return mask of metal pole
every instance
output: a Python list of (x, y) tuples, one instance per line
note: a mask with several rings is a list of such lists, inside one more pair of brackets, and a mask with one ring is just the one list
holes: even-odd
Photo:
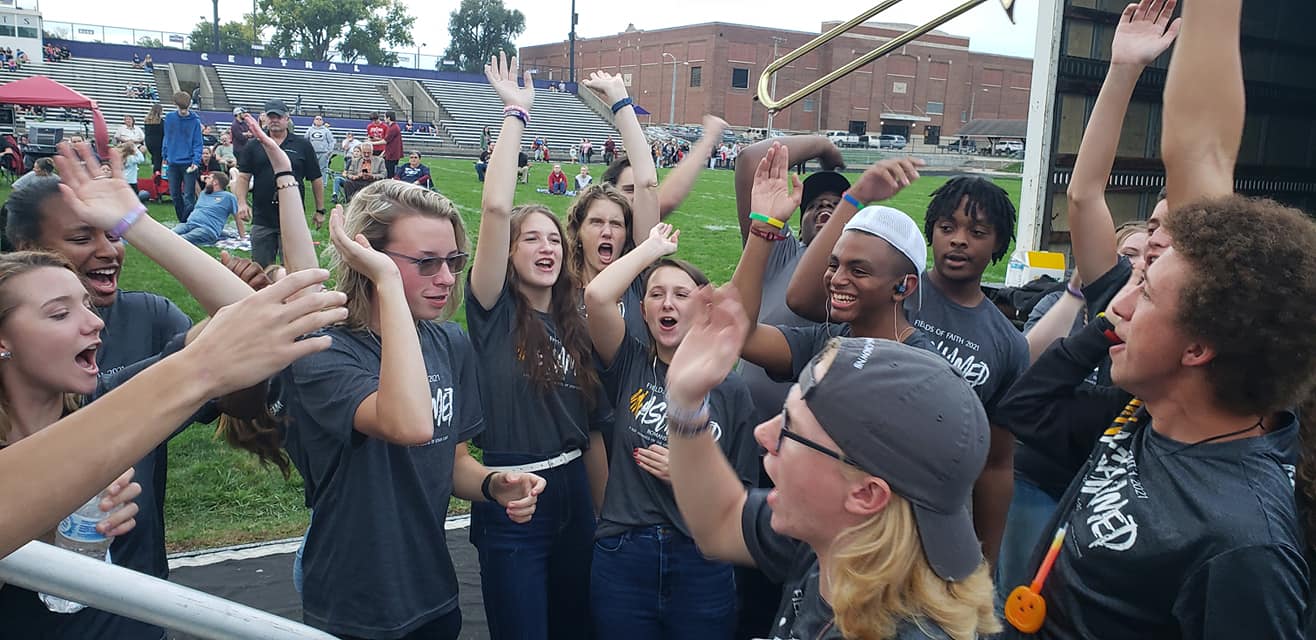
[(572, 83), (576, 82), (575, 62), (576, 46), (576, 26), (578, 19), (575, 6), (575, 0), (571, 1), (571, 27), (569, 35), (569, 60), (568, 81)]
[(213, 0), (213, 32), (214, 44), (213, 51), (217, 52), (221, 52), (222, 50), (220, 42), (220, 29), (218, 7), (219, 0)]
[(670, 100), (670, 108), (669, 110), (671, 122), (668, 124), (674, 124), (674, 118), (677, 87), (677, 80), (678, 66), (674, 56), (673, 58), (671, 95)]
[(1051, 171), (1055, 160), (1054, 151), (1059, 98), (1056, 94), (1057, 77), (1060, 55), (1060, 45), (1065, 3), (1059, 0), (1041, 0), (1038, 4), (1038, 19), (1035, 43), (1035, 58), (1030, 89), (1030, 104), (1019, 212), (1015, 243), (1016, 249), (1024, 251), (1050, 248), (1043, 236), (1052, 207)]
[(208, 639), (241, 638), (261, 638), (271, 640), (317, 639), (332, 640), (332, 636), (296, 622), (188, 588), (39, 542), (31, 542), (0, 560), (0, 581), (31, 590), (54, 595), (95, 608)]

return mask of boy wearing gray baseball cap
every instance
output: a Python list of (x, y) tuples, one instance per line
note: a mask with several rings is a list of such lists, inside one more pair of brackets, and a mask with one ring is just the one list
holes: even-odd
[(705, 395), (733, 368), (749, 322), (733, 290), (700, 290), (702, 312), (672, 360), (667, 379), (670, 470), (677, 502), (700, 550), (706, 555), (758, 568), (786, 585), (771, 631), (773, 639), (820, 638), (964, 638), (997, 631), (1001, 627), (993, 615), (993, 588), (969, 511), (971, 490), (985, 462), (989, 443), (989, 422), (972, 388), (950, 364), (935, 354), (886, 339), (838, 338), (812, 360), (788, 395), (782, 415), (755, 428), (755, 437), (767, 453), (763, 464), (776, 488), (746, 491), (709, 434)]

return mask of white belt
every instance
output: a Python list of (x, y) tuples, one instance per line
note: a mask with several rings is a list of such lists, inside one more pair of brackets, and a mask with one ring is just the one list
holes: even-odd
[(491, 471), (503, 472), (507, 473), (518, 472), (522, 473), (533, 472), (551, 469), (565, 465), (573, 461), (582, 455), (580, 449), (575, 449), (563, 453), (552, 458), (536, 462), (521, 465), (509, 466), (486, 466)]

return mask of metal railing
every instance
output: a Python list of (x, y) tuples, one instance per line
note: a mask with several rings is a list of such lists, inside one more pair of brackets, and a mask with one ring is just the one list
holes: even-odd
[(32, 542), (0, 560), (0, 582), (60, 597), (98, 609), (203, 638), (219, 640), (259, 638), (269, 640), (333, 640), (333, 636), (299, 623), (211, 595), (39, 542)]

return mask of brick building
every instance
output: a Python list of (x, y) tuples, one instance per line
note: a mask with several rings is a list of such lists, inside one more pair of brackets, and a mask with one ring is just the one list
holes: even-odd
[[(789, 131), (845, 130), (858, 134), (891, 133), (933, 143), (938, 136), (952, 136), (971, 119), (1027, 120), (1032, 60), (968, 51), (969, 39), (935, 30), (900, 49), (865, 66), (774, 116), (773, 128)], [(577, 40), (576, 63), (578, 81), (597, 69), (624, 75), (633, 97), (651, 113), (653, 123), (697, 124), (706, 112), (721, 116), (735, 127), (767, 127), (767, 111), (752, 99), (763, 67), (819, 35), (815, 32), (787, 31), (724, 23), (709, 23), (648, 31), (631, 28), (617, 35)], [(800, 58), (777, 74), (776, 96), (783, 96), (904, 32), (908, 25), (867, 23)], [(536, 69), (538, 79), (567, 79), (568, 45), (564, 42), (521, 48), (522, 68)], [(674, 110), (672, 106), (673, 68), (676, 73)], [(835, 21), (822, 23), (823, 32), (840, 22)]]

